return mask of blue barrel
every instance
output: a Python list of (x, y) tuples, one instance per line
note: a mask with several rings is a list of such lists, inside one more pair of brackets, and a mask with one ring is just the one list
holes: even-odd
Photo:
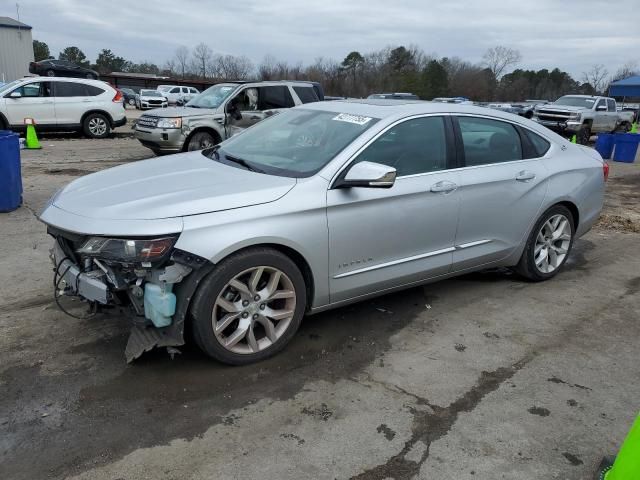
[(615, 146), (613, 158), (614, 161), (629, 163), (633, 163), (635, 159), (638, 146), (640, 142), (640, 135), (636, 134), (615, 134)]
[(22, 202), (22, 185), (20, 155), (19, 144), (19, 135), (10, 131), (0, 131), (0, 212), (6, 212), (14, 210), (20, 206)]
[(602, 157), (604, 159), (610, 159), (613, 151), (614, 145), (615, 136), (612, 134), (598, 134), (596, 139), (595, 148)]

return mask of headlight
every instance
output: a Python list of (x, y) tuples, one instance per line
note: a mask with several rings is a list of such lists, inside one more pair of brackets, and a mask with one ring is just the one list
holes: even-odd
[(571, 114), (570, 112), (569, 118), (573, 120), (579, 120), (581, 116), (581, 113), (577, 112), (572, 112)]
[(171, 250), (176, 241), (177, 237), (168, 237), (153, 239), (119, 239), (100, 237), (91, 237), (76, 251), (81, 255), (96, 257), (128, 263), (157, 261), (166, 256)]
[(157, 128), (181, 128), (182, 124), (182, 118), (160, 118), (157, 124)]

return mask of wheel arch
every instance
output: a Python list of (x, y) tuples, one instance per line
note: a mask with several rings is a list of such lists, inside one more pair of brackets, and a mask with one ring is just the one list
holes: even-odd
[(263, 241), (245, 242), (241, 244), (230, 247), (214, 257), (211, 261), (216, 264), (232, 255), (254, 248), (269, 248), (277, 251), (283, 254), (292, 260), (300, 270), (305, 281), (307, 297), (307, 303), (306, 310), (309, 311), (314, 303), (316, 288), (316, 280), (307, 258), (296, 246), (272, 239), (264, 239)]
[(7, 129), (11, 128), (7, 118), (0, 112), (0, 128)]
[(574, 229), (577, 231), (580, 220), (580, 213), (578, 208), (576, 204), (569, 200), (564, 200), (554, 204), (547, 208), (548, 209), (557, 206), (563, 206), (567, 208), (572, 215), (574, 223)]
[(107, 112), (103, 110), (99, 109), (91, 109), (93, 110), (89, 110), (82, 115), (80, 123), (83, 128), (86, 117), (90, 115), (95, 113), (104, 115), (110, 123), (110, 127), (113, 128), (113, 125), (114, 121), (110, 114)]
[(186, 152), (188, 148), (188, 145), (192, 137), (197, 133), (202, 132), (206, 132), (212, 134), (217, 141), (216, 143), (220, 143), (223, 139), (221, 133), (211, 126), (198, 126), (191, 131), (185, 140), (182, 147), (182, 151)]

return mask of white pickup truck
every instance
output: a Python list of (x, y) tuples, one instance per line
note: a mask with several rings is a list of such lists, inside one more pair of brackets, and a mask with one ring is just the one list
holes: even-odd
[(568, 137), (576, 135), (578, 143), (584, 144), (588, 143), (590, 136), (596, 133), (611, 133), (617, 131), (629, 132), (633, 119), (633, 112), (618, 112), (616, 102), (613, 98), (596, 96), (580, 95), (566, 95), (551, 103), (537, 106), (534, 111), (533, 119), (539, 123), (559, 133)]

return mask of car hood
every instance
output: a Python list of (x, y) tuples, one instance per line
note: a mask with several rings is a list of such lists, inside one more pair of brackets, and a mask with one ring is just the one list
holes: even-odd
[(170, 108), (157, 109), (151, 110), (144, 113), (144, 115), (149, 116), (154, 116), (166, 118), (183, 117), (193, 116), (210, 115), (214, 114), (218, 111), (215, 109), (209, 109), (186, 107), (168, 107)]
[(146, 220), (179, 217), (232, 209), (272, 202), (284, 196), (296, 183), (295, 178), (267, 175), (249, 171), (239, 167), (230, 166), (208, 158), (197, 151), (140, 161), (116, 167), (82, 177), (70, 183), (53, 198), (52, 204), (60, 209), (83, 217), (128, 220)]

